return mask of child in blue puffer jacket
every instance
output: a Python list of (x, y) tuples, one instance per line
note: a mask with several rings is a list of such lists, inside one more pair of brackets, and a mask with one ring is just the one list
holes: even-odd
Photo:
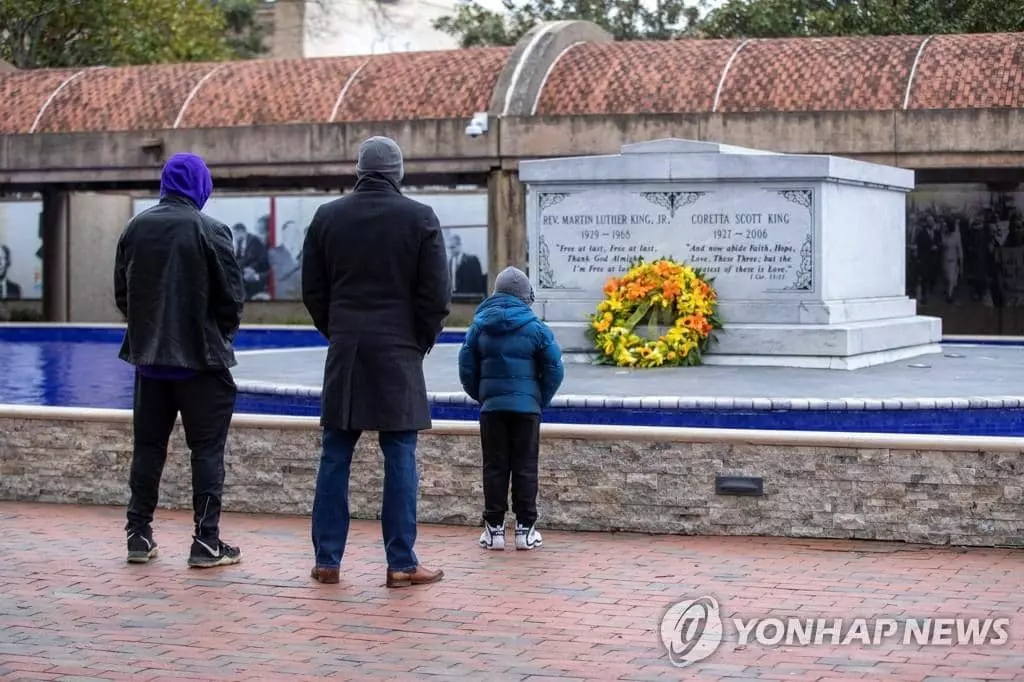
[(479, 306), (459, 355), (460, 380), (466, 393), (480, 404), (480, 427), (483, 456), (484, 530), (479, 539), (481, 548), (504, 550), (505, 519), (511, 477), (512, 506), (516, 518), (515, 545), (518, 550), (529, 550), (542, 546), (542, 536), (536, 529), (538, 480), (539, 430), (542, 409), (549, 405), (564, 377), (561, 350), (548, 326), (533, 313), (534, 289), (525, 273), (510, 266), (497, 275), (494, 293)]

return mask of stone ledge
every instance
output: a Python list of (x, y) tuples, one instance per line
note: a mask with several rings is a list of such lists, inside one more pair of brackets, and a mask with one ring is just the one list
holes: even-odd
[[(987, 450), (982, 440), (889, 438), (906, 446), (884, 447), (813, 444), (795, 445), (745, 442), (735, 434), (731, 442), (687, 442), (654, 438), (659, 431), (638, 429), (634, 439), (586, 438), (586, 432), (542, 439), (539, 503), (542, 527), (592, 531), (634, 531), (663, 534), (788, 536), (888, 540), (939, 544), (1024, 546), (1024, 494), (1017, 482), (1024, 473), (1024, 443), (998, 442), (1004, 451)], [(90, 414), (88, 419), (30, 417), (0, 416), (0, 500), (124, 505), (131, 454), (131, 426), (124, 414)], [(228, 440), (225, 508), (233, 512), (310, 514), (320, 445), (315, 420), (238, 418)], [(419, 518), (423, 522), (477, 526), (482, 504), (478, 434), (460, 426), (456, 433), (427, 432), (421, 436), (419, 454), (421, 476)], [(357, 518), (379, 518), (383, 466), (373, 438), (362, 439), (352, 469), (352, 511)], [(188, 452), (179, 426), (173, 435), (161, 495), (164, 506), (186, 509), (190, 503)], [(764, 497), (717, 495), (714, 488), (716, 475), (763, 477)], [(962, 443), (957, 451), (923, 448), (940, 442)], [(780, 439), (798, 440), (801, 434), (778, 434)], [(850, 434), (834, 434), (838, 444)]]
[[(682, 397), (662, 396), (559, 395), (554, 398), (551, 407), (572, 408), (707, 410), (761, 410), (765, 411), (786, 410), (922, 410), (999, 409), (1024, 407), (1024, 396), (919, 397), (905, 396), (866, 399), (856, 398), (828, 400), (807, 396), (783, 398)], [(256, 394), (299, 397), (320, 399), (321, 388), (295, 385), (279, 385), (265, 382), (237, 381), (239, 392)], [(475, 406), (476, 402), (463, 392), (429, 392), (428, 397), (431, 402), (439, 404)]]

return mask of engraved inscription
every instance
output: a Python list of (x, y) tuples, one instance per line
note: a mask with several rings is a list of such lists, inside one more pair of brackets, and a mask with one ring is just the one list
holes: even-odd
[(768, 294), (814, 290), (813, 190), (799, 188), (782, 190), (750, 186), (735, 186), (700, 192), (666, 191), (662, 192), (604, 188), (571, 193), (540, 195), (539, 227), (540, 288), (599, 291), (608, 277), (623, 273), (638, 258), (674, 257), (689, 263), (713, 277), (721, 297), (748, 298)]

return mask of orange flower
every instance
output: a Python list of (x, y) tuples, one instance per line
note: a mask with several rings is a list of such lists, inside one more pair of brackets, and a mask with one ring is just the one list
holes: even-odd
[(630, 282), (626, 288), (626, 297), (632, 300), (639, 300), (645, 297), (648, 291), (647, 287), (638, 282)]
[(693, 320), (692, 329), (702, 336), (705, 336), (710, 333), (712, 329), (711, 325), (705, 316), (699, 314), (691, 316)]
[(658, 261), (654, 266), (654, 270), (656, 274), (664, 278), (670, 277), (673, 273), (675, 269), (672, 264), (666, 261)]
[(669, 301), (673, 300), (677, 296), (682, 293), (682, 289), (677, 280), (667, 280), (662, 287), (662, 293), (665, 299)]
[[(591, 317), (591, 324), (596, 333), (596, 347), (611, 361), (620, 366), (649, 367), (687, 363), (691, 353), (700, 353), (702, 345), (715, 328), (710, 319), (715, 312), (716, 292), (693, 268), (667, 259), (632, 266), (629, 271), (607, 280), (603, 288), (606, 299), (599, 304), (597, 314)], [(674, 313), (677, 317), (666, 334), (656, 340), (644, 339), (621, 325), (639, 310), (643, 304)]]

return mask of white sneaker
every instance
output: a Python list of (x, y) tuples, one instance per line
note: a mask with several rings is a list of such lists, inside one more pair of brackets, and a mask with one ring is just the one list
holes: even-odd
[(485, 549), (501, 551), (505, 549), (505, 531), (504, 526), (493, 526), (485, 521), (485, 527), (479, 539), (479, 545)]
[(517, 523), (515, 530), (515, 545), (517, 550), (530, 550), (541, 547), (543, 543), (542, 536), (540, 532), (536, 530), (535, 525), (527, 526)]

